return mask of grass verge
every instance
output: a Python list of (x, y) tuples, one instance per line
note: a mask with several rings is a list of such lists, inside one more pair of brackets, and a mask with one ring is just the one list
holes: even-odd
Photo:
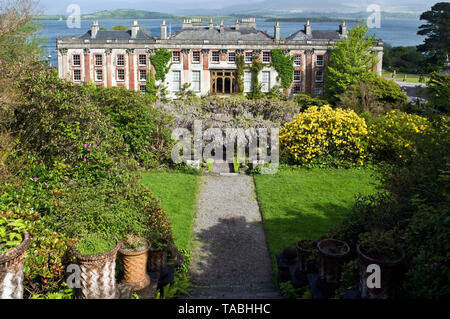
[(189, 250), (189, 247), (195, 213), (195, 204), (198, 187), (198, 176), (189, 174), (166, 172), (149, 172), (143, 174), (142, 181), (143, 185), (153, 190), (154, 194), (161, 200), (161, 204), (163, 208), (167, 213), (171, 222), (173, 234), (175, 239), (175, 243), (179, 249), (184, 249)]

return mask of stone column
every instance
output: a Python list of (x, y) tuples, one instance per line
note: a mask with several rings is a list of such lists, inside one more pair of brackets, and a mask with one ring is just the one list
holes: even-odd
[(184, 49), (182, 50), (183, 58), (183, 69), (185, 70), (189, 70), (189, 66), (190, 50), (188, 49)]
[(68, 62), (68, 58), (67, 53), (68, 53), (68, 49), (64, 48), (59, 50), (62, 56), (62, 78), (66, 79), (71, 80), (69, 76), (69, 72), (70, 70)]

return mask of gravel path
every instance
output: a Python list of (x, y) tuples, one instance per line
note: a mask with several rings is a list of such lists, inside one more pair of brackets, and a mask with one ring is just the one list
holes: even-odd
[(258, 298), (262, 299), (279, 298), (279, 294), (272, 283), (272, 266), (270, 256), (268, 251), (260, 213), (256, 198), (252, 177), (242, 175), (236, 176), (201, 176), (200, 191), (197, 200), (197, 214), (194, 226), (194, 234), (192, 242), (192, 259), (190, 273), (195, 288), (190, 298), (194, 299), (205, 298), (226, 298), (245, 299)]

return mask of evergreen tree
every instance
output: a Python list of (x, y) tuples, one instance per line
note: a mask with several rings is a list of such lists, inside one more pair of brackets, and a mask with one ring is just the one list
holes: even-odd
[(427, 37), (421, 45), (417, 46), (418, 51), (425, 53), (427, 57), (429, 70), (438, 70), (442, 68), (449, 59), (448, 55), (450, 46), (450, 40), (449, 36), (450, 30), (450, 3), (446, 2), (442, 2), (434, 4), (430, 11), (423, 12), (419, 20), (425, 20), (429, 23), (420, 26), (417, 34), (426, 36)]
[(375, 35), (367, 37), (368, 28), (363, 20), (362, 25), (356, 25), (354, 29), (349, 30), (348, 37), (343, 39), (336, 44), (331, 53), (328, 65), (328, 70), (326, 78), (326, 89), (332, 102), (336, 101), (339, 95), (346, 91), (347, 88), (353, 84), (365, 80), (369, 77), (369, 73), (377, 63), (376, 57), (377, 53), (372, 51), (375, 40)]

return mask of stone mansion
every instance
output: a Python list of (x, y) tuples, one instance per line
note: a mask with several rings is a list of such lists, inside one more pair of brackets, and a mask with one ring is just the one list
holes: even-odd
[[(245, 18), (231, 26), (225, 26), (223, 21), (218, 25), (214, 25), (211, 19), (205, 26), (200, 19), (184, 20), (181, 30), (168, 35), (166, 22), (162, 21), (160, 38), (155, 38), (135, 21), (130, 30), (118, 31), (107, 31), (101, 30), (98, 22), (94, 22), (91, 29), (83, 35), (57, 39), (58, 61), (59, 76), (77, 83), (88, 83), (92, 81), (98, 85), (109, 87), (116, 86), (124, 86), (129, 89), (145, 91), (147, 74), (152, 70), (150, 60), (157, 49), (165, 48), (172, 51), (171, 67), (164, 84), (171, 96), (182, 89), (185, 82), (190, 84), (189, 89), (200, 95), (230, 95), (238, 92), (236, 59), (238, 55), (243, 55), (245, 63), (251, 64), (254, 56), (264, 65), (258, 77), (262, 92), (268, 92), (272, 87), (280, 85), (277, 72), (271, 65), (271, 49), (282, 49), (286, 55), (293, 55), (294, 67), (293, 82), (288, 92), (290, 96), (302, 92), (319, 95), (324, 93), (324, 79), (329, 53), (335, 43), (347, 35), (347, 28), (344, 21), (338, 26), (337, 30), (314, 30), (308, 20), (303, 28), (286, 38), (280, 37), (280, 24), (276, 23), (272, 35), (257, 29), (255, 18)], [(382, 74), (383, 42), (379, 39), (373, 48), (378, 54), (378, 63), (373, 71)], [(245, 70), (243, 79), (244, 93), (252, 90), (252, 72)]]

